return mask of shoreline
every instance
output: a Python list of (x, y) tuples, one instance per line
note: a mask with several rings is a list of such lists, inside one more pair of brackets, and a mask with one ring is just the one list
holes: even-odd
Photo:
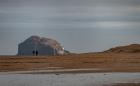
[[(86, 53), (84, 54), (76, 54), (70, 55), (52, 56), (0, 56), (0, 73), (2, 73), (2, 72), (7, 74), (7, 72), (12, 72), (12, 73), (16, 72), (20, 74), (26, 74), (44, 75), (53, 74), (59, 76), (59, 75), (68, 74), (92, 74), (90, 73), (96, 74), (105, 73), (103, 74), (104, 76), (108, 73), (113, 73), (117, 74), (122, 73), (126, 74), (129, 73), (131, 74), (136, 73), (140, 74), (140, 54), (138, 53), (134, 54), (126, 53)], [(140, 84), (140, 83), (114, 83), (110, 85), (103, 85), (106, 86), (139, 86)], [(90, 86), (94, 86), (94, 83), (93, 85)], [(86, 86), (85, 84), (84, 86)]]

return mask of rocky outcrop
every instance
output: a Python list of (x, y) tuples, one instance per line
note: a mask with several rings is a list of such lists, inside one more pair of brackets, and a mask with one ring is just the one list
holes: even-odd
[(110, 50), (103, 51), (106, 53), (113, 53), (111, 52), (116, 53), (140, 53), (140, 44), (130, 44), (132, 45), (122, 46), (121, 46), (109, 49)]
[(69, 54), (69, 52), (65, 50), (64, 50), (62, 46), (60, 46), (60, 43), (59, 43), (55, 40), (48, 38), (41, 37), (37, 36), (32, 36), (30, 37), (23, 42), (18, 45), (18, 54), (16, 55), (32, 55), (32, 51), (35, 50), (37, 50), (39, 53), (39, 55), (52, 55), (65, 54)]

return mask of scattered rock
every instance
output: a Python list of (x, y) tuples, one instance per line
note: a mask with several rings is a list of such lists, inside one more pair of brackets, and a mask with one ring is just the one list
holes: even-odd
[(60, 74), (56, 74), (54, 75), (58, 75)]

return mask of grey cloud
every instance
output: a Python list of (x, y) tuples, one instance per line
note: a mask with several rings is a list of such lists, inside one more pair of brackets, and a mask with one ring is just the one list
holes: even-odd
[(97, 6), (131, 6), (129, 5), (134, 6), (136, 6), (140, 4), (140, 1), (138, 0), (1, 0), (0, 3), (1, 6), (19, 6), (17, 7), (24, 6), (54, 6), (52, 7), (59, 6), (61, 7), (66, 6), (94, 6), (92, 5)]
[(34, 24), (39, 23), (45, 23), (51, 26), (60, 24), (60, 26), (64, 26), (68, 25), (68, 26), (77, 24), (77, 23), (81, 25), (90, 24), (94, 22), (118, 22), (118, 21), (123, 22), (140, 22), (140, 5), (139, 7), (140, 1), (138, 0), (94, 0), (9, 0), (1, 0), (0, 7), (0, 23), (30, 23)]

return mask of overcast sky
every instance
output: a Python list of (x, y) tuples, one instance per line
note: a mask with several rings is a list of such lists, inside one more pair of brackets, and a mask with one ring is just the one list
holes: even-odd
[(13, 55), (17, 54), (18, 50), (18, 44), (22, 42), (26, 39), (33, 35), (37, 35), (42, 37), (51, 38), (56, 40), (69, 51), (73, 53), (77, 53), (94, 52), (103, 51), (110, 48), (118, 46), (127, 45), (134, 43), (140, 43), (140, 0), (0, 0), (0, 55)]

